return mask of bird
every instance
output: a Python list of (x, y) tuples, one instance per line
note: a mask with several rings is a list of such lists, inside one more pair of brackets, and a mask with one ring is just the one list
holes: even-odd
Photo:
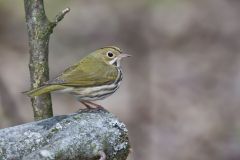
[(130, 57), (131, 55), (123, 53), (121, 49), (115, 46), (105, 46), (107, 47), (100, 48), (81, 59), (76, 63), (69, 67), (53, 79), (43, 83), (43, 85), (35, 89), (27, 91), (23, 93), (32, 98), (44, 94), (52, 92), (68, 93), (76, 97), (76, 99), (88, 108), (103, 108), (102, 106), (93, 102), (93, 101), (100, 100), (104, 99), (111, 95), (118, 89), (123, 78), (122, 68), (120, 63), (122, 59), (126, 57)]

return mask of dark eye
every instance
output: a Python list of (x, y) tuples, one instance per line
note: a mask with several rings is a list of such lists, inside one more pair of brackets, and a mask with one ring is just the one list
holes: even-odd
[(107, 51), (107, 56), (111, 58), (112, 56), (113, 58), (113, 54), (110, 50), (108, 53)]

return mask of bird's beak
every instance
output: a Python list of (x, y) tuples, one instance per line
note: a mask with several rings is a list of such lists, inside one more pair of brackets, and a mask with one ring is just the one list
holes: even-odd
[(123, 54), (121, 54), (117, 57), (122, 58), (127, 57), (131, 57), (131, 55), (122, 53)]

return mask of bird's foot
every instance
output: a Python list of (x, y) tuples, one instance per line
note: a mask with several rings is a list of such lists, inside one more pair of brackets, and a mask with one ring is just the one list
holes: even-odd
[(90, 104), (96, 107), (96, 108), (103, 109), (105, 108), (100, 105), (89, 101), (88, 100), (88, 104)]
[(92, 109), (94, 108), (90, 106), (92, 105), (90, 105), (86, 102), (80, 102), (85, 106), (87, 107), (85, 108)]
[(88, 109), (103, 109), (105, 108), (100, 105), (89, 101), (85, 101), (80, 103), (84, 104)]

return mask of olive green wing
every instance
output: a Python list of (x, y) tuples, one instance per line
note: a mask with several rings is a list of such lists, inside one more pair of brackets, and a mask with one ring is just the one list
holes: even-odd
[(61, 84), (67, 86), (87, 87), (96, 86), (113, 83), (116, 79), (118, 75), (118, 72), (116, 67), (107, 64), (93, 57), (91, 58), (86, 58), (82, 60), (78, 63), (72, 66), (67, 69), (61, 74), (53, 80), (46, 83), (47, 84)]

